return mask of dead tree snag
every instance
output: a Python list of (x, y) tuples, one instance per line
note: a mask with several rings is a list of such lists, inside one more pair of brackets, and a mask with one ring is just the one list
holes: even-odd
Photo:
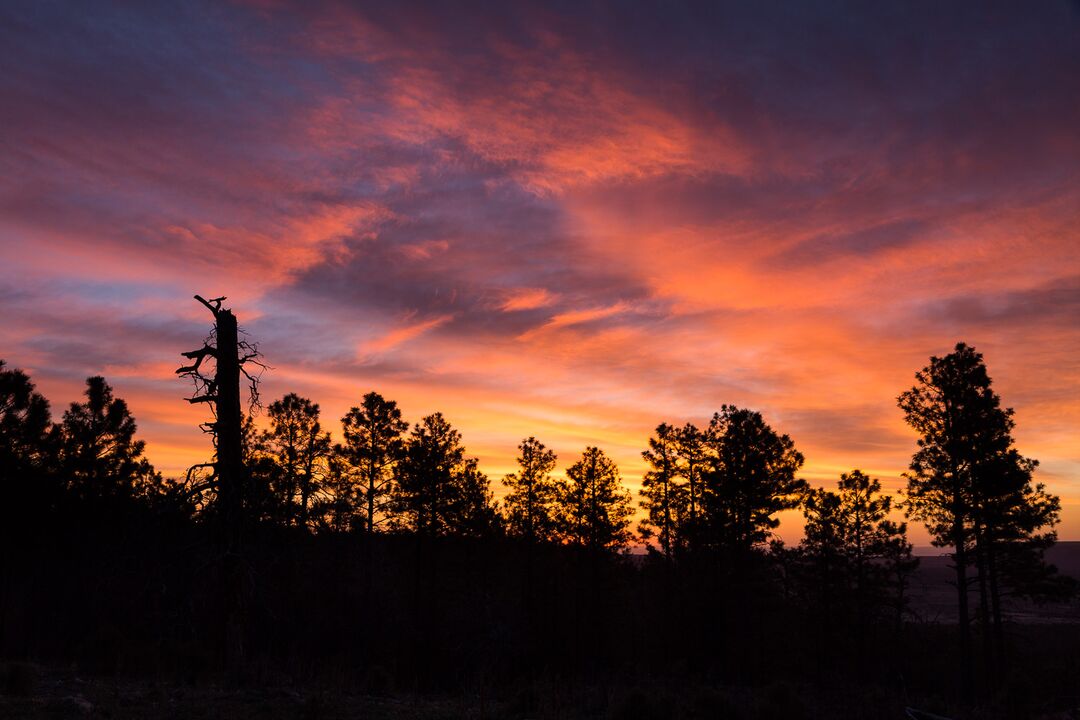
[[(231, 310), (222, 307), (223, 297), (207, 300), (196, 294), (195, 299), (209, 309), (214, 317), (214, 330), (201, 348), (181, 354), (192, 363), (176, 369), (176, 374), (193, 380), (194, 392), (187, 402), (209, 404), (214, 420), (201, 426), (212, 436), (215, 456), (213, 461), (192, 466), (188, 472), (189, 491), (194, 495), (210, 490), (214, 492), (220, 513), (227, 527), (238, 529), (242, 523), (245, 500), (246, 475), (243, 463), (241, 375), (248, 381), (250, 405), (258, 405), (259, 372), (264, 368), (257, 346), (241, 338), (236, 317)], [(209, 475), (200, 479), (195, 477), (198, 470), (210, 470)]]
[[(193, 381), (194, 391), (188, 402), (208, 404), (214, 419), (201, 425), (202, 429), (213, 437), (214, 461), (191, 466), (187, 474), (188, 492), (193, 496), (201, 496), (208, 492), (213, 496), (222, 554), (222, 633), (224, 666), (233, 674), (243, 665), (244, 647), (245, 610), (250, 590), (241, 546), (248, 502), (248, 476), (243, 457), (243, 414), (241, 400), (241, 375), (248, 380), (250, 407), (258, 404), (259, 373), (265, 366), (255, 345), (241, 338), (236, 317), (231, 310), (222, 307), (223, 297), (207, 300), (196, 294), (195, 299), (209, 309), (214, 317), (214, 329), (201, 348), (181, 354), (191, 363), (176, 369), (177, 374)], [(209, 471), (206, 476), (198, 478), (198, 472)]]

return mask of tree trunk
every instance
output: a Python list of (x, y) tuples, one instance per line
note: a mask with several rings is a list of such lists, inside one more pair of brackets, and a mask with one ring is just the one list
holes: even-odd
[(691, 552), (697, 551), (698, 545), (697, 494), (697, 473), (696, 464), (692, 462), (688, 462), (687, 469), (687, 475), (689, 495), (689, 535), (688, 542)]
[(984, 675), (987, 680), (992, 680), (995, 676), (995, 661), (990, 629), (990, 616), (987, 563), (984, 530), (978, 522), (976, 528), (976, 540), (975, 553), (977, 577), (979, 588), (979, 619), (981, 639), (983, 650)]
[(242, 666), (244, 659), (244, 586), (239, 552), (242, 540), (244, 489), (244, 471), (242, 455), (240, 377), (237, 319), (230, 310), (221, 310), (216, 313), (217, 358), (216, 379), (216, 413), (217, 465), (219, 496), (223, 512), (225, 547), (225, 667), (231, 675)]
[(374, 456), (374, 448), (372, 448), (371, 456), (368, 461), (367, 484), (366, 492), (367, 510), (366, 528), (369, 539), (373, 535), (375, 524), (374, 518), (378, 477)]
[[(243, 417), (241, 409), (240, 378), (243, 362), (256, 358), (257, 352), (251, 347), (252, 353), (241, 358), (237, 319), (231, 311), (220, 306), (225, 297), (207, 300), (196, 294), (195, 299), (212, 312), (215, 324), (215, 346), (206, 345), (198, 350), (182, 353), (192, 364), (178, 369), (176, 373), (195, 379), (197, 389), (205, 389), (205, 394), (188, 399), (189, 403), (209, 403), (213, 405), (215, 420), (211, 426), (215, 445), (214, 476), (216, 480), (217, 502), (220, 511), (218, 537), (222, 561), (221, 613), (224, 666), (232, 675), (242, 664), (244, 656), (245, 601), (248, 591), (241, 553), (248, 488), (248, 484), (243, 455)], [(198, 372), (206, 356), (216, 360), (215, 376), (212, 381)]]
[(232, 549), (239, 543), (244, 481), (241, 428), (242, 424), (240, 389), (240, 366), (238, 354), (238, 330), (236, 318), (230, 310), (221, 310), (216, 313), (217, 338), (216, 399), (216, 414), (217, 468), (220, 500), (224, 514), (229, 544)]
[(993, 619), (994, 638), (997, 661), (997, 675), (994, 679), (996, 683), (1008, 670), (1008, 660), (1006, 655), (1005, 646), (1001, 602), (1001, 597), (996, 558), (996, 545), (992, 534), (987, 535), (987, 565), (989, 577), (990, 596)]
[(973, 698), (973, 682), (971, 662), (971, 638), (967, 584), (967, 556), (965, 544), (965, 536), (962, 519), (958, 518), (954, 523), (953, 529), (955, 574), (958, 598), (959, 654), (961, 691), (965, 702), (969, 704)]
[(370, 538), (374, 532), (375, 495), (376, 490), (373, 479), (371, 480), (367, 489), (366, 495), (367, 505), (367, 521), (366, 526), (367, 534)]

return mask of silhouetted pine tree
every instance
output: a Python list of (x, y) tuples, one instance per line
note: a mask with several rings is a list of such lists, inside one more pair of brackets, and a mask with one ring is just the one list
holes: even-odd
[(695, 550), (700, 546), (702, 530), (702, 521), (704, 510), (702, 498), (705, 490), (704, 477), (709, 467), (708, 450), (705, 441), (705, 434), (692, 423), (688, 423), (676, 432), (675, 439), (677, 454), (677, 465), (679, 473), (685, 481), (685, 516), (680, 523), (680, 531), (683, 539), (690, 550)]
[(369, 392), (364, 396), (360, 406), (351, 408), (342, 419), (344, 442), (335, 447), (335, 454), (344, 463), (340, 468), (338, 500), (345, 498), (347, 482), (354, 484), (358, 495), (356, 509), (360, 526), (369, 534), (386, 521), (391, 499), (395, 464), (400, 460), (404, 446), (402, 435), (409, 428), (396, 404), (375, 392)]
[(806, 493), (803, 500), (804, 526), (804, 537), (799, 546), (797, 556), (800, 561), (801, 582), (806, 588), (810, 607), (815, 611), (813, 626), (824, 633), (819, 641), (826, 657), (836, 646), (835, 629), (838, 618), (846, 616), (846, 608), (842, 605), (847, 599), (848, 560), (844, 544), (844, 522), (840, 497), (837, 493), (823, 489), (814, 489)]
[(961, 657), (959, 673), (966, 698), (973, 693), (968, 567), (975, 565), (987, 667), (996, 666), (988, 630), (991, 615), (1000, 628), (1001, 561), (1011, 546), (1026, 555), (1019, 565), (1042, 575), (1047, 570), (1041, 560), (1042, 549), (1053, 541), (1053, 533), (1041, 531), (1057, 522), (1058, 500), (1030, 482), (1036, 462), (1023, 457), (1013, 448), (1013, 410), (1002, 408), (980, 353), (960, 342), (950, 355), (930, 358), (930, 364), (916, 374), (916, 385), (899, 396), (898, 403), (908, 423), (921, 435), (907, 477), (907, 505), (910, 515), (926, 524), (936, 546), (951, 547), (956, 580)]
[(824, 568), (832, 567), (832, 572), (824, 571), (827, 576), (843, 569), (846, 564), (845, 520), (841, 504), (841, 497), (836, 493), (823, 488), (811, 489), (805, 494), (803, 502), (804, 526), (804, 537), (799, 545), (806, 554), (814, 559), (814, 564)]
[(28, 530), (35, 524), (40, 524), (48, 513), (52, 512), (60, 496), (60, 481), (57, 475), (58, 428), (52, 424), (49, 402), (37, 392), (28, 375), (21, 370), (8, 368), (0, 359), (0, 498), (0, 541), (11, 553), (14, 541), (26, 537)]
[(27, 373), (17, 369), (7, 369), (4, 361), (0, 359), (0, 486), (5, 497), (10, 497), (14, 489), (10, 484), (16, 482), (26, 482), (29, 478), (40, 476), (54, 461), (56, 447), (48, 400), (37, 392)]
[(1026, 597), (1034, 599), (1063, 598), (1076, 591), (1074, 584), (1045, 562), (1043, 554), (1057, 539), (1053, 528), (1059, 521), (1061, 504), (1058, 497), (1047, 492), (1044, 485), (1032, 483), (1032, 474), (1038, 462), (1021, 456), (1012, 448), (980, 469), (979, 493), (976, 511), (976, 550), (979, 573), (986, 580), (979, 586), (987, 595), (999, 654), (1004, 652), (1002, 609), (1004, 599), (1009, 596)]
[(519, 443), (518, 463), (521, 471), (505, 475), (503, 483), (509, 490), (502, 503), (507, 532), (512, 536), (519, 537), (530, 543), (537, 541), (549, 541), (555, 539), (558, 529), (557, 506), (560, 488), (559, 484), (550, 474), (555, 467), (557, 457), (555, 453), (547, 448), (533, 436)]
[(630, 538), (629, 527), (633, 513), (630, 493), (622, 485), (618, 470), (614, 462), (596, 447), (587, 447), (580, 460), (566, 470), (567, 479), (561, 503), (564, 522), (564, 536), (568, 543), (593, 551), (618, 551), (625, 547)]
[(984, 651), (990, 671), (996, 675), (1007, 660), (1003, 624), (1003, 599), (1008, 596), (1024, 596), (1037, 599), (1066, 597), (1074, 591), (1074, 582), (1059, 575), (1054, 567), (1047, 565), (1043, 558), (1043, 552), (1057, 540), (1053, 528), (1060, 519), (1060, 498), (1047, 492), (1043, 484), (1033, 484), (1032, 477), (1039, 461), (1022, 456), (1012, 445), (1011, 430), (1014, 425), (1011, 409), (1005, 409), (1009, 436), (1000, 440), (1006, 448), (980, 464), (977, 469), (973, 512), (975, 543), (974, 561), (980, 601), (979, 618), (983, 633)]
[(651, 550), (656, 550), (651, 541), (655, 539), (664, 558), (670, 561), (685, 543), (682, 530), (687, 514), (687, 489), (680, 481), (679, 468), (679, 430), (663, 422), (656, 428), (654, 436), (649, 439), (649, 449), (641, 453), (650, 468), (643, 476), (640, 505), (646, 512), (646, 518), (639, 523), (639, 534)]
[(918, 561), (911, 556), (911, 546), (906, 537), (906, 524), (889, 521), (887, 516), (892, 506), (892, 497), (880, 494), (880, 482), (857, 470), (841, 475), (837, 491), (818, 489), (808, 491), (804, 498), (805, 536), (798, 549), (805, 582), (814, 589), (814, 603), (827, 630), (838, 620), (854, 631), (858, 646), (857, 660), (861, 660), (866, 625), (887, 611), (903, 609), (903, 594), (908, 576)]
[[(880, 481), (868, 476), (856, 468), (850, 473), (842, 474), (838, 486), (841, 516), (843, 523), (842, 548), (849, 561), (852, 578), (857, 622), (861, 624), (867, 620), (866, 615), (887, 600), (892, 594), (886, 584), (889, 570), (895, 571), (915, 560), (909, 557), (906, 562), (902, 556), (904, 548), (910, 556), (910, 547), (906, 539), (906, 524), (889, 522), (887, 518), (892, 506), (892, 497), (881, 493)], [(891, 563), (901, 563), (892, 567), (881, 560), (891, 554)]]
[(907, 593), (911, 577), (919, 565), (919, 559), (913, 555), (913, 545), (908, 541), (906, 523), (882, 520), (880, 526), (884, 539), (884, 543), (881, 550), (881, 561), (891, 587), (891, 606), (894, 630), (899, 631), (903, 624), (904, 618), (908, 610), (908, 598)]
[(480, 471), (477, 458), (466, 458), (461, 467), (457, 469), (454, 479), (457, 491), (456, 505), (451, 514), (454, 519), (452, 533), (462, 537), (489, 538), (501, 534), (503, 530), (502, 518), (487, 475)]
[(936, 546), (951, 547), (956, 579), (960, 639), (961, 685), (969, 699), (972, 692), (968, 565), (973, 544), (974, 469), (980, 461), (994, 455), (997, 449), (994, 436), (1006, 426), (997, 396), (990, 389), (990, 380), (979, 355), (961, 343), (954, 353), (941, 358), (932, 357), (930, 365), (916, 373), (917, 385), (899, 396), (898, 403), (907, 421), (919, 434), (918, 449), (911, 460), (906, 501), (909, 514), (926, 525)]
[(478, 529), (495, 522), (494, 510), (486, 476), (479, 472), (475, 460), (465, 458), (460, 433), (451, 426), (440, 413), (436, 412), (415, 425), (406, 442), (402, 458), (395, 468), (394, 503), (395, 523), (426, 537), (441, 535), (475, 535)]
[(311, 515), (312, 505), (322, 491), (327, 472), (327, 462), (331, 447), (329, 433), (322, 430), (319, 418), (319, 405), (306, 398), (291, 393), (270, 404), (268, 411), (270, 427), (263, 435), (264, 446), (275, 467), (272, 488), (283, 512), (282, 521), (285, 525), (309, 528), (313, 525)]
[(805, 460), (789, 436), (776, 433), (764, 420), (760, 413), (725, 405), (712, 419), (705, 440), (710, 449), (712, 466), (704, 476), (705, 488), (703, 503), (708, 541), (715, 548), (742, 552), (766, 541), (770, 533), (780, 522), (774, 515), (780, 511), (797, 507), (807, 484), (795, 475)]
[(124, 400), (114, 397), (112, 389), (101, 376), (87, 378), (86, 401), (73, 403), (64, 414), (60, 427), (60, 471), (71, 493), (83, 499), (130, 499), (142, 494), (153, 493), (161, 483), (161, 477), (143, 455), (145, 442), (135, 439), (136, 424)]
[(320, 529), (337, 533), (344, 533), (361, 528), (367, 529), (366, 516), (360, 509), (363, 503), (355, 476), (344, 457), (341, 445), (335, 445), (327, 459), (327, 469), (323, 484), (324, 493), (317, 503), (313, 514)]

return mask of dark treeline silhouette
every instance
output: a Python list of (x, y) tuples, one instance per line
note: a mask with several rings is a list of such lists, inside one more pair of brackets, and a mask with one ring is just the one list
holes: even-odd
[[(772, 429), (760, 413), (724, 404), (705, 426), (659, 424), (647, 444), (637, 537), (648, 553), (631, 556), (633, 503), (614, 462), (598, 447), (588, 447), (556, 477), (560, 459), (534, 436), (523, 440), (500, 502), (454, 426), (439, 412), (408, 425), (396, 403), (370, 391), (342, 419), (336, 443), (315, 402), (291, 393), (268, 404), (262, 428), (253, 421), (259, 355), (220, 300), (199, 300), (213, 313), (215, 332), (178, 372), (196, 382), (192, 402), (209, 404), (212, 457), (178, 479), (165, 478), (149, 464), (128, 407), (101, 377), (88, 378), (84, 401), (73, 403), (57, 422), (27, 374), (0, 363), (0, 480), (3, 490), (0, 651), (4, 657), (77, 664), (87, 672), (148, 674), (200, 682), (225, 677), (241, 683), (330, 678), (367, 692), (446, 692), (471, 687), (512, 689), (515, 713), (542, 715), (544, 682), (773, 687), (779, 682), (838, 688), (877, 688), (889, 698), (936, 698), (942, 707), (999, 707), (1016, 716), (1014, 684), (1031, 673), (1023, 633), (1006, 622), (1010, 597), (1067, 597), (1074, 588), (1042, 560), (1059, 513), (1059, 500), (1032, 480), (1036, 464), (1014, 448), (1012, 411), (1000, 406), (981, 356), (963, 343), (916, 374), (916, 385), (899, 396), (899, 407), (919, 438), (901, 498), (882, 495), (880, 481), (857, 469), (841, 474), (835, 488), (812, 488), (797, 476), (805, 460), (791, 438)], [(917, 621), (908, 601), (917, 561), (895, 509), (924, 524), (955, 567), (958, 628)], [(779, 512), (799, 508), (805, 516), (805, 539), (791, 548), (774, 538)], [(705, 716), (721, 711), (681, 707), (666, 716)], [(245, 412), (241, 390), (245, 376), (254, 402)], [(1037, 669), (1045, 683), (1059, 682), (1050, 665)]]

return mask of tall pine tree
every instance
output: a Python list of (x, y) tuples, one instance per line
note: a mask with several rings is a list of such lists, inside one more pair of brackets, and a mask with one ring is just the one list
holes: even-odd
[(449, 424), (441, 413), (435, 412), (416, 424), (406, 442), (402, 458), (395, 468), (394, 505), (397, 525), (411, 530), (423, 537), (446, 535), (473, 536), (493, 531), (497, 526), (495, 508), (487, 477), (479, 471), (476, 461), (465, 457), (460, 433)]
[(806, 483), (795, 476), (804, 461), (790, 437), (776, 433), (764, 420), (760, 413), (726, 405), (712, 418), (706, 440), (711, 449), (713, 465), (706, 474), (704, 500), (708, 540), (714, 548), (744, 552), (766, 541), (771, 532), (780, 522), (775, 516), (779, 511), (798, 507)]
[(161, 479), (144, 455), (145, 443), (135, 438), (137, 427), (125, 401), (114, 396), (112, 389), (102, 376), (87, 378), (84, 402), (72, 403), (64, 414), (61, 424), (61, 472), (72, 494), (83, 499), (126, 499), (145, 493), (160, 485)]
[(682, 526), (686, 519), (687, 492), (679, 472), (679, 430), (663, 422), (649, 440), (649, 449), (641, 453), (649, 468), (642, 478), (641, 499), (640, 505), (647, 515), (639, 524), (639, 534), (651, 550), (657, 549), (651, 544), (654, 540), (659, 547), (659, 551), (665, 559), (671, 560), (683, 545)]
[(329, 433), (321, 429), (319, 405), (294, 393), (290, 393), (269, 405), (270, 429), (264, 434), (264, 443), (276, 466), (274, 493), (282, 508), (284, 524), (308, 528), (312, 526), (312, 507), (322, 489), (328, 472), (327, 464), (331, 446)]
[(960, 342), (951, 354), (930, 358), (930, 364), (916, 373), (916, 384), (897, 399), (908, 423), (920, 436), (907, 475), (907, 506), (909, 514), (926, 525), (936, 546), (951, 548), (957, 593), (960, 655), (958, 673), (965, 697), (973, 694), (969, 593), (971, 581), (968, 568), (975, 566), (987, 667), (997, 665), (988, 630), (991, 615), (999, 625), (1001, 588), (1009, 558), (1022, 558), (1016, 567), (1022, 571), (1043, 571), (1041, 550), (1053, 540), (1052, 532), (1042, 531), (1057, 522), (1059, 501), (1030, 480), (1036, 463), (1020, 455), (1013, 446), (1013, 410), (1002, 407), (980, 353)]
[(335, 453), (342, 462), (339, 494), (345, 495), (345, 482), (354, 478), (359, 497), (357, 507), (361, 527), (370, 534), (387, 521), (391, 498), (394, 466), (401, 459), (404, 447), (403, 434), (408, 428), (395, 401), (387, 400), (379, 393), (369, 392), (363, 398), (360, 406), (351, 408), (342, 419), (344, 442), (335, 448)]
[(569, 543), (595, 552), (622, 550), (630, 540), (629, 528), (633, 512), (630, 493), (622, 485), (618, 470), (614, 462), (598, 447), (587, 447), (580, 460), (569, 467), (566, 472), (567, 478), (562, 504), (564, 521), (564, 535)]
[(520, 468), (519, 472), (507, 474), (503, 481), (509, 491), (503, 500), (503, 511), (508, 532), (513, 536), (520, 537), (529, 543), (555, 539), (558, 529), (557, 505), (559, 494), (559, 483), (549, 474), (555, 469), (557, 455), (534, 437), (529, 437), (520, 443), (517, 461)]

